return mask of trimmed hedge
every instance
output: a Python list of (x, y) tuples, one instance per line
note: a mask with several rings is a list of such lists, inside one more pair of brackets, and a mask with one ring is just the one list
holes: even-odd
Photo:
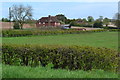
[[(53, 31), (55, 30), (51, 31), (53, 30), (3, 30), (2, 32), (2, 36), (5, 37), (17, 37), (24, 36), (37, 35), (50, 35), (63, 34), (77, 34), (82, 33), (86, 33), (90, 32), (88, 33), (94, 32), (98, 32), (109, 31), (107, 29), (103, 29), (95, 30), (84, 31), (71, 29), (69, 30), (59, 30)], [(109, 30), (112, 31), (119, 31), (117, 30)]]
[(117, 71), (118, 65), (119, 56), (117, 55), (120, 54), (116, 51), (111, 49), (105, 48), (97, 48), (86, 46), (85, 47), (81, 46), (68, 46), (46, 45), (42, 46), (36, 45), (9, 45), (3, 44), (2, 49), (2, 63), (12, 65), (32, 66), (37, 66), (41, 65), (45, 67), (47, 64), (51, 63), (53, 64), (53, 68), (57, 69), (58, 68), (73, 70), (78, 70), (76, 69), (85, 70), (98, 69), (102, 69), (108, 71)]
[(37, 35), (50, 35), (63, 34), (74, 34), (85, 33), (98, 32), (111, 31), (120, 31), (120, 29), (109, 29), (111, 30), (103, 29), (95, 30), (91, 30), (87, 31), (89, 30), (85, 31), (72, 29), (68, 30), (55, 30), (57, 31), (53, 30), (3, 30), (2, 32), (2, 36), (5, 37), (17, 37), (24, 36)]

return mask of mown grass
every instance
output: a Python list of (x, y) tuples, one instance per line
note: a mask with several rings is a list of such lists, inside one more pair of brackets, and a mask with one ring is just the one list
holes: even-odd
[(44, 67), (37, 67), (31, 68), (33, 67), (18, 66), (14, 66), (4, 65), (2, 66), (3, 68), (2, 78), (118, 78), (118, 74), (116, 73), (108, 72), (102, 71), (104, 70), (99, 70), (85, 71), (81, 70), (73, 71), (58, 69), (54, 70), (56, 69), (51, 69), (50, 66)]
[(118, 49), (118, 33), (116, 32), (96, 32), (98, 33), (93, 33), (77, 34), (72, 34), (56, 35), (43, 36), (39, 36), (23, 37), (3, 37), (2, 39), (3, 43), (16, 44), (33, 44), (44, 45), (46, 44), (49, 45), (47, 44), (52, 45), (75, 45), (88, 46), (101, 47), (105, 47), (109, 48)]

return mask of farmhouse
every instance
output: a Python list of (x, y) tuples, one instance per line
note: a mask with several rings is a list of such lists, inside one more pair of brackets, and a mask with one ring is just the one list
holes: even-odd
[(43, 17), (37, 21), (36, 26), (36, 27), (45, 26), (60, 26), (60, 22), (59, 21), (55, 16), (50, 16), (50, 15), (47, 17)]

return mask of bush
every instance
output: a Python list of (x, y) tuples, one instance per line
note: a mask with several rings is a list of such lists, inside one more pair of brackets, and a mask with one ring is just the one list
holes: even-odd
[(115, 71), (117, 70), (119, 57), (118, 56), (118, 52), (114, 50), (106, 48), (97, 48), (85, 46), (86, 47), (78, 46), (54, 46), (48, 45), (44, 46), (32, 45), (7, 45), (3, 44), (2, 49), (3, 53), (2, 54), (2, 62), (5, 64), (14, 65), (31, 66), (37, 66), (41, 65), (45, 67), (48, 63), (52, 63), (53, 64), (53, 68), (57, 69), (58, 68), (73, 70), (77, 70), (78, 69), (88, 71), (86, 70), (98, 69), (102, 69), (108, 71)]
[(120, 27), (102, 27), (105, 29), (120, 29)]
[(18, 22), (15, 22), (13, 28), (16, 29), (20, 29), (20, 26)]
[(95, 23), (93, 25), (94, 28), (102, 28), (103, 27), (103, 23), (100, 21), (95, 21)]

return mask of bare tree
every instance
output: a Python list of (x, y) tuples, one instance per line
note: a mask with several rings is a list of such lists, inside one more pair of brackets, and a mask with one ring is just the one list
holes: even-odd
[(117, 16), (119, 21), (120, 19), (120, 0), (118, 3), (118, 15)]
[(118, 12), (114, 15), (113, 19), (113, 23), (119, 28), (120, 28), (120, 0), (118, 3)]
[(114, 25), (116, 25), (118, 28), (120, 25), (120, 13), (116, 13), (114, 16), (112, 21)]
[(113, 18), (115, 20), (119, 20), (120, 18), (120, 13), (116, 13)]
[(23, 26), (26, 20), (31, 19), (32, 19), (32, 10), (33, 10), (31, 6), (17, 5), (13, 5), (10, 9), (10, 15), (11, 19), (12, 19), (17, 23), (19, 24), (21, 30), (22, 28), (23, 30)]

